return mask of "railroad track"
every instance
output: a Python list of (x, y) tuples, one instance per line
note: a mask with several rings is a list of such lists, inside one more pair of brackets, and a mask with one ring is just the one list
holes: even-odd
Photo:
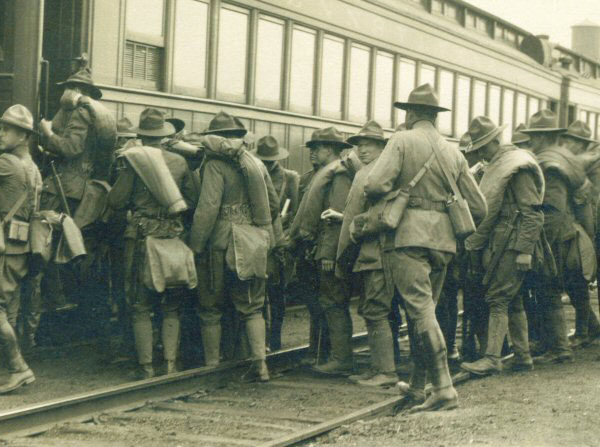
[[(360, 388), (346, 380), (317, 377), (307, 370), (297, 368), (297, 360), (305, 353), (307, 346), (271, 353), (268, 358), (273, 377), (269, 383), (243, 384), (238, 379), (247, 364), (245, 361), (224, 363), (215, 368), (199, 368), (165, 376), (108, 388), (0, 413), (0, 439), (10, 446), (52, 446), (157, 445), (250, 446), (273, 447), (294, 445), (354, 421), (392, 411), (401, 398), (394, 389), (382, 389)], [(365, 333), (354, 335), (353, 341), (358, 365), (368, 362)], [(468, 374), (460, 373), (454, 378), (457, 383), (468, 379)]]

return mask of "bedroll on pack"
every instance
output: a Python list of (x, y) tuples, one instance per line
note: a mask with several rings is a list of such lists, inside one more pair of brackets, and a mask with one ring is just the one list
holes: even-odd
[(94, 169), (93, 178), (104, 180), (108, 178), (110, 164), (112, 160), (112, 156), (116, 143), (117, 135), (116, 122), (114, 117), (110, 111), (100, 102), (85, 96), (81, 96), (78, 104), (86, 108), (92, 118), (96, 136), (95, 152), (93, 162)]

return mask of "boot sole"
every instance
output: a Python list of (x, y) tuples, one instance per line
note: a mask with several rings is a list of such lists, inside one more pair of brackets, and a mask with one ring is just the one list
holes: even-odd
[(498, 374), (502, 371), (497, 370), (485, 371), (486, 372), (472, 370), (468, 368), (461, 365), (460, 368), (464, 371), (482, 377), (495, 374)]
[(0, 394), (6, 394), (14, 391), (18, 389), (23, 386), (25, 386), (31, 384), (35, 382), (36, 378), (34, 376), (25, 379), (9, 389), (4, 390), (0, 392)]
[(459, 407), (458, 399), (454, 399), (450, 400), (447, 400), (435, 403), (435, 404), (428, 407), (424, 407), (421, 405), (414, 407), (410, 409), (409, 413), (415, 413), (427, 411), (445, 411), (455, 409)]

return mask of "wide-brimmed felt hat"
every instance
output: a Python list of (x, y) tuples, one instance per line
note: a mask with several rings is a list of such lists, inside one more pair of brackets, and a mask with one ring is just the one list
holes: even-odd
[(342, 133), (332, 126), (327, 128), (315, 130), (312, 134), (311, 138), (312, 139), (305, 143), (307, 147), (312, 148), (319, 144), (333, 145), (341, 149), (351, 148), (353, 146), (346, 142), (343, 137)]
[(357, 145), (360, 139), (367, 139), (374, 140), (379, 142), (386, 143), (387, 141), (384, 134), (382, 127), (374, 120), (370, 120), (362, 127), (358, 133), (350, 137), (346, 140), (349, 144), (353, 145)]
[(566, 136), (583, 141), (588, 142), (597, 142), (591, 138), (592, 133), (590, 127), (584, 122), (580, 120), (576, 120), (568, 127), (566, 132), (562, 136)]
[(127, 117), (123, 117), (117, 121), (117, 137), (132, 138), (136, 137), (136, 133), (132, 131), (133, 125)]
[(478, 116), (471, 121), (468, 132), (471, 139), (471, 145), (466, 150), (467, 153), (477, 150), (484, 146), (499, 136), (507, 126), (506, 124), (498, 126), (489, 118), (485, 116)]
[(469, 133), (469, 131), (466, 131), (461, 137), (459, 141), (458, 146), (459, 150), (466, 152), (469, 147), (472, 143), (471, 137)]
[(176, 118), (169, 118), (165, 119), (165, 121), (171, 123), (174, 127), (177, 134), (185, 128), (185, 123), (183, 120)]
[(522, 123), (518, 125), (513, 133), (511, 140), (511, 144), (516, 144), (525, 143), (530, 141), (530, 137), (526, 134), (521, 131), (527, 127), (524, 125), (526, 124)]
[(255, 156), (262, 160), (269, 161), (276, 161), (285, 159), (289, 156), (289, 152), (284, 148), (279, 146), (277, 139), (270, 135), (263, 137), (259, 139), (256, 145), (256, 149), (249, 151)]
[(164, 114), (162, 111), (154, 108), (147, 108), (140, 114), (139, 126), (131, 129), (131, 131), (136, 133), (137, 135), (153, 137), (166, 137), (175, 133), (175, 127), (170, 123), (165, 121)]
[(438, 97), (433, 88), (428, 82), (416, 88), (410, 93), (407, 102), (394, 102), (394, 106), (399, 109), (406, 110), (417, 107), (426, 107), (439, 112), (448, 111), (451, 110), (440, 106)]
[(558, 116), (550, 109), (544, 109), (537, 112), (533, 115), (530, 118), (527, 128), (519, 130), (524, 133), (561, 133), (567, 130), (558, 126)]
[(94, 99), (98, 100), (102, 98), (102, 93), (100, 89), (94, 85), (92, 77), (91, 71), (89, 67), (85, 67), (70, 76), (66, 81), (58, 82), (57, 85), (62, 86), (67, 86), (70, 84), (79, 85), (83, 85), (88, 87), (90, 91), (90, 96)]
[(33, 117), (30, 111), (24, 106), (20, 104), (16, 104), (6, 109), (1, 118), (0, 119), (0, 123), (3, 123), (11, 125), (27, 131), (31, 133), (38, 133), (34, 128), (34, 122)]
[(239, 138), (246, 136), (247, 130), (239, 119), (221, 110), (210, 122), (208, 128), (202, 133), (205, 135), (226, 133)]

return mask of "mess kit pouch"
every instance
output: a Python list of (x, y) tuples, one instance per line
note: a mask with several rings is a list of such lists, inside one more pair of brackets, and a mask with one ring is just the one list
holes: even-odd
[(161, 293), (170, 288), (184, 287), (191, 289), (197, 287), (197, 277), (193, 253), (189, 247), (179, 238), (156, 238), (148, 235), (145, 239), (145, 257), (142, 278), (144, 286), (151, 290)]
[[(3, 219), (0, 219), (0, 254), (6, 253), (5, 227), (5, 223), (10, 222), (12, 227), (12, 219), (15, 214), (22, 206), (26, 199), (28, 195), (27, 189), (19, 197), (12, 207), (8, 212)], [(10, 236), (10, 229), (9, 232), (9, 239), (11, 239)], [(26, 243), (27, 239), (26, 237), (25, 241)], [(17, 234), (19, 231), (17, 229)], [(13, 232), (14, 235), (14, 229)]]
[(267, 258), (270, 242), (270, 236), (268, 231), (260, 227), (248, 224), (240, 224), (232, 223), (232, 234), (235, 259), (235, 270), (240, 280), (248, 280), (255, 278), (267, 279)]

